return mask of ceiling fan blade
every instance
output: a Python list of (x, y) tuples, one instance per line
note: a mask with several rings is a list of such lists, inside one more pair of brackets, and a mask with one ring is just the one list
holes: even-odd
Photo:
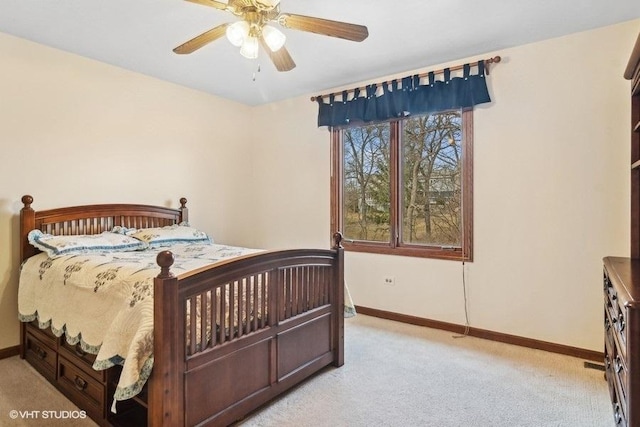
[(283, 72), (289, 71), (296, 67), (296, 65), (286, 48), (283, 46), (275, 52), (271, 51), (264, 40), (264, 38), (261, 38), (260, 41), (263, 48), (267, 53), (270, 59), (273, 63), (278, 71)]
[(309, 32), (359, 42), (365, 40), (368, 36), (368, 30), (366, 26), (306, 16), (293, 14), (281, 14), (278, 18), (278, 22), (282, 25), (287, 28)]
[(229, 24), (225, 23), (218, 26), (192, 39), (173, 49), (174, 52), (178, 54), (189, 54), (211, 42), (212, 42), (224, 35)]
[(228, 5), (225, 3), (220, 2), (212, 0), (186, 0), (193, 3), (194, 3), (211, 7), (222, 10), (226, 10)]

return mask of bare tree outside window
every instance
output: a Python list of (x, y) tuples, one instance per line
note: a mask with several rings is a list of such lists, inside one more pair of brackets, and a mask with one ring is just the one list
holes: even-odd
[(376, 124), (349, 127), (333, 131), (333, 162), (340, 175), (334, 181), (332, 200), (334, 226), (342, 230), (347, 240), (345, 246), (347, 250), (451, 259), (471, 259), (472, 205), (471, 185), (472, 167), (472, 110), (453, 110)]
[(344, 194), (343, 203), (344, 233), (349, 239), (362, 240), (384, 241), (390, 239), (389, 158), (389, 123), (359, 127), (347, 129), (343, 132), (344, 154)]
[(409, 243), (460, 247), (461, 243), (461, 141), (462, 137), (461, 116), (459, 110), (407, 119), (403, 121), (402, 146), (403, 173), (402, 180), (403, 197), (402, 216), (403, 227), (402, 242)]

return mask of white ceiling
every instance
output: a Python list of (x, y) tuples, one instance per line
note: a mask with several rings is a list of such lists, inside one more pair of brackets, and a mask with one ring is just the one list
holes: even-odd
[(176, 55), (172, 49), (197, 35), (222, 23), (237, 20), (231, 13), (180, 0), (0, 0), (0, 31), (110, 64), (250, 105), (257, 105), (301, 95), (326, 93), (328, 89), (490, 52), (505, 48), (640, 18), (640, 0), (429, 0), (281, 0), (281, 11), (367, 25), (370, 36), (363, 42), (359, 43), (282, 28), (287, 37), (286, 47), (298, 66), (290, 72), (277, 72), (264, 53), (256, 60), (245, 59), (224, 37), (189, 55)]

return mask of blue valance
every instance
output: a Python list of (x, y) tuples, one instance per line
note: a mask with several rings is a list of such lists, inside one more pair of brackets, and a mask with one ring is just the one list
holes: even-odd
[(436, 80), (435, 73), (431, 72), (421, 78), (419, 74), (400, 79), (366, 86), (364, 93), (360, 88), (354, 89), (351, 98), (347, 90), (339, 94), (340, 100), (336, 99), (336, 94), (329, 95), (327, 101), (324, 96), (315, 98), (319, 105), (318, 126), (337, 127), (356, 124), (363, 124), (447, 110), (473, 107), (475, 105), (491, 101), (485, 79), (485, 64), (483, 60), (477, 62), (477, 74), (471, 74), (471, 64), (464, 64), (462, 76), (451, 78), (451, 72), (449, 68), (444, 69), (441, 79)]

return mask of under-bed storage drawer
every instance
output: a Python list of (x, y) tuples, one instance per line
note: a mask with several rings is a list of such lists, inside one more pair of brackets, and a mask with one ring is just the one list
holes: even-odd
[(76, 366), (65, 358), (60, 356), (58, 362), (58, 384), (69, 398), (80, 407), (86, 410), (88, 415), (95, 418), (105, 418), (105, 385), (101, 383)]
[(72, 345), (63, 340), (59, 348), (59, 353), (78, 367), (83, 370), (89, 375), (101, 382), (105, 383), (105, 370), (100, 371), (94, 370), (92, 366), (97, 356), (86, 352), (81, 349), (80, 344)]
[(56, 378), (57, 358), (57, 353), (50, 346), (45, 344), (39, 339), (34, 336), (30, 333), (27, 332), (25, 342), (25, 357), (28, 362), (50, 381), (55, 382)]
[(56, 348), (58, 339), (53, 333), (49, 327), (42, 329), (39, 328), (37, 320), (34, 320), (26, 325), (27, 332), (31, 334), (42, 342), (48, 345), (52, 348)]

